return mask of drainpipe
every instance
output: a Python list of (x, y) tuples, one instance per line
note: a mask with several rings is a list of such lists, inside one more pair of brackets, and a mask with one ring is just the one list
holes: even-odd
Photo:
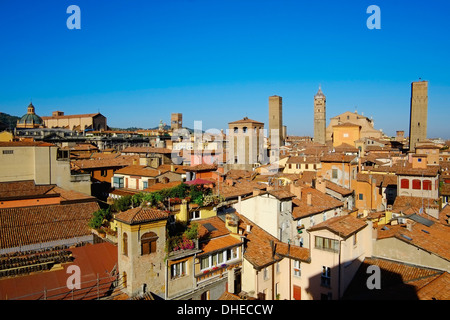
[(51, 147), (50, 145), (48, 150), (49, 150), (48, 158), (49, 156), (49, 184), (52, 184), (51, 177), (52, 176), (51, 171)]
[[(273, 264), (272, 265), (272, 283), (272, 288), (271, 299), (274, 300), (274, 267), (275, 263)], [(272, 253), (272, 260), (274, 260), (275, 252), (275, 245), (273, 240), (270, 241)]]
[(288, 251), (289, 267), (289, 300), (291, 300), (292, 296), (291, 298), (292, 293), (291, 290), (292, 292), (291, 273), (291, 258), (289, 257), (290, 255), (290, 241), (288, 241)]

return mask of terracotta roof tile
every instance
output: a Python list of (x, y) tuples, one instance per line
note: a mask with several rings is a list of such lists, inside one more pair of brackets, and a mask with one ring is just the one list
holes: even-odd
[(196, 171), (194, 172), (201, 171), (216, 171), (217, 169), (217, 165), (213, 164), (200, 164), (192, 166), (186, 167), (185, 167), (184, 171)]
[(183, 182), (179, 181), (172, 181), (174, 182), (162, 183), (156, 183), (143, 190), (145, 192), (153, 192), (171, 188), (175, 187), (181, 184)]
[(120, 167), (124, 167), (130, 165), (132, 165), (134, 161), (138, 161), (140, 156), (127, 156), (117, 155), (113, 158), (103, 158), (99, 159), (95, 158), (86, 160), (75, 160), (71, 162), (74, 170), (84, 170), (104, 168)]
[(418, 168), (412, 168), (411, 166), (408, 166), (404, 167), (400, 167), (396, 170), (397, 175), (401, 175), (420, 176), (429, 176), (434, 177), (438, 175), (439, 173), (439, 166), (427, 166), (427, 168), (422, 168), (424, 169)]
[[(246, 237), (245, 244), (244, 258), (252, 264), (255, 269), (259, 270), (265, 267), (283, 259), (284, 257), (288, 257), (299, 260), (305, 261), (309, 261), (309, 249), (291, 245), (288, 253), (288, 245), (279, 241), (274, 237), (244, 216), (237, 213), (236, 214), (239, 218), (239, 229), (247, 230), (247, 226), (251, 226), (250, 232), (246, 231), (243, 233)], [(271, 246), (273, 242), (274, 247)]]
[[(199, 228), (198, 233), (200, 240), (208, 238), (209, 239), (213, 238), (220, 237), (230, 234), (230, 232), (225, 225), (224, 221), (222, 221), (219, 217), (215, 216), (209, 218), (197, 220), (193, 221), (198, 224), (199, 224)], [(207, 227), (204, 226), (208, 224), (210, 225), (216, 230), (210, 231), (208, 231)]]
[(49, 147), (53, 146), (55, 147), (57, 146), (51, 143), (36, 141), (13, 141), (11, 142), (0, 142), (0, 147), (31, 147), (29, 146), (36, 147)]
[(97, 202), (85, 202), (60, 205), (51, 205), (28, 207), (0, 209), (0, 248), (7, 248), (21, 246), (43, 242), (53, 241), (83, 236), (92, 234), (87, 224), (93, 213), (99, 209)]
[(436, 209), (440, 207), (438, 203), (439, 199), (433, 200), (429, 199), (422, 200), (422, 198), (409, 196), (397, 196), (394, 201), (392, 210), (395, 212), (401, 212), (405, 213), (409, 210), (418, 213), (423, 204), (425, 214), (428, 210), (428, 208), (434, 208)]
[(425, 285), (417, 291), (417, 295), (420, 300), (450, 300), (450, 275), (448, 272), (444, 272), (443, 274), (437, 277)]
[(345, 215), (343, 216), (339, 216), (328, 219), (308, 229), (309, 232), (319, 230), (326, 229), (333, 233), (337, 234), (343, 238), (346, 238), (364, 228), (367, 226), (367, 223), (360, 219), (356, 218), (351, 215)]
[(243, 118), (243, 119), (231, 122), (228, 123), (231, 124), (240, 124), (249, 123), (260, 124), (264, 125), (263, 124), (262, 122), (259, 122), (255, 120), (250, 119), (246, 117)]
[(320, 158), (315, 156), (290, 156), (286, 163), (288, 164), (293, 163), (320, 163)]
[(167, 148), (147, 147), (127, 147), (120, 152), (123, 153), (152, 153), (167, 154), (171, 154), (172, 152), (172, 150)]
[(28, 180), (24, 181), (0, 182), (0, 198), (23, 197), (36, 196), (43, 195), (50, 191), (51, 189), (55, 188), (55, 185), (36, 185), (34, 180)]
[(321, 162), (329, 162), (348, 163), (353, 161), (353, 160), (358, 157), (355, 155), (348, 155), (337, 153), (332, 153), (324, 155), (321, 158)]
[(226, 199), (236, 198), (240, 195), (242, 197), (252, 195), (254, 189), (263, 190), (267, 188), (266, 184), (255, 181), (249, 181), (242, 179), (243, 180), (234, 181), (232, 185), (226, 183), (221, 183), (216, 185), (216, 192), (218, 193)]
[[(392, 237), (394, 237), (405, 242), (429, 252), (433, 253), (447, 260), (450, 260), (450, 229), (446, 226), (443, 225), (438, 222), (434, 222), (430, 227), (418, 222), (413, 222), (412, 229), (410, 232), (404, 225), (388, 225), (385, 229), (382, 225), (377, 227), (377, 239), (382, 239)], [(407, 239), (403, 236), (409, 237)]]
[(163, 164), (156, 168), (162, 172), (162, 173), (170, 171), (172, 171), (172, 167), (175, 173), (183, 174), (186, 172), (185, 169), (188, 166), (178, 165)]
[(353, 193), (353, 191), (347, 188), (341, 186), (335, 183), (328, 180), (325, 181), (326, 185), (326, 189), (327, 188), (344, 196), (345, 196), (349, 195)]
[(98, 113), (92, 113), (90, 114), (86, 114), (68, 115), (48, 116), (44, 116), (40, 117), (44, 120), (57, 119), (61, 119), (80, 118), (85, 118), (87, 117), (91, 118), (102, 114)]
[(163, 220), (168, 218), (168, 213), (160, 210), (148, 207), (136, 207), (138, 208), (133, 208), (115, 215), (115, 219), (122, 222), (129, 224), (135, 224), (154, 221)]
[[(314, 188), (308, 187), (304, 187), (301, 192), (302, 196), (301, 199), (295, 198), (294, 197), (293, 202), (292, 215), (294, 219), (298, 219), (326, 211), (336, 208), (343, 207), (344, 203)], [(308, 205), (307, 200), (307, 194), (311, 192), (311, 205)]]
[(199, 244), (202, 251), (198, 256), (202, 256), (203, 254), (207, 254), (211, 253), (215, 251), (222, 250), (229, 247), (236, 246), (241, 244), (240, 240), (230, 235), (226, 235), (221, 237), (210, 239)]
[[(437, 270), (379, 258), (372, 258), (366, 257), (360, 266), (352, 281), (348, 287), (344, 295), (344, 299), (363, 299), (367, 300), (380, 299), (387, 300), (417, 300), (440, 299), (449, 298), (448, 281), (448, 273)], [(367, 278), (367, 270), (371, 265), (380, 267), (381, 289), (375, 290), (368, 289), (366, 284)]]
[(152, 177), (156, 177), (160, 175), (161, 171), (158, 170), (144, 165), (129, 165), (127, 166), (122, 168), (115, 171), (115, 174), (131, 175), (135, 176)]

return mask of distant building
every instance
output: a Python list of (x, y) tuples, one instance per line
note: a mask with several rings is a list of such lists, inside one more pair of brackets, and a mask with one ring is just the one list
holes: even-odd
[(360, 133), (360, 138), (368, 137), (375, 138), (380, 138), (384, 135), (381, 130), (376, 130), (374, 127), (374, 123), (373, 119), (370, 119), (364, 116), (357, 113), (357, 111), (353, 112), (348, 111), (341, 114), (331, 118), (326, 130), (326, 141), (332, 141), (333, 137), (333, 130), (334, 126), (346, 123), (350, 123), (352, 124), (361, 126)]
[(99, 113), (86, 114), (70, 115), (64, 115), (64, 112), (58, 111), (53, 111), (52, 116), (42, 117), (42, 118), (47, 128), (64, 128), (76, 131), (84, 131), (88, 129), (96, 131), (107, 130), (107, 121), (106, 117)]
[(264, 142), (264, 135), (263, 137), (264, 123), (259, 122), (245, 117), (243, 119), (229, 123), (228, 142), (227, 141), (228, 151), (227, 166), (231, 169), (238, 169), (251, 170), (259, 163), (263, 162)]
[(361, 134), (361, 126), (357, 124), (350, 123), (350, 122), (339, 124), (333, 126), (333, 146), (336, 147), (345, 144), (352, 146), (355, 146), (355, 141), (360, 140)]
[(91, 195), (91, 184), (89, 175), (81, 174), (72, 174), (69, 159), (69, 151), (60, 149), (56, 145), (44, 142), (33, 142), (20, 141), (16, 142), (0, 142), (0, 157), (1, 161), (0, 170), (0, 182), (33, 180), (38, 184), (57, 184), (59, 187), (80, 192)]
[(410, 119), (409, 150), (414, 153), (415, 149), (416, 143), (427, 139), (427, 121), (428, 99), (428, 81), (419, 81), (417, 82), (412, 82), (411, 87)]
[(372, 255), (372, 228), (370, 222), (366, 222), (350, 215), (344, 215), (328, 219), (308, 229), (311, 239), (311, 264), (304, 264), (302, 272), (309, 275), (309, 299), (316, 300), (339, 300), (343, 295), (364, 259)]
[(326, 143), (326, 98), (321, 89), (320, 86), (317, 93), (314, 97), (314, 142), (324, 144)]

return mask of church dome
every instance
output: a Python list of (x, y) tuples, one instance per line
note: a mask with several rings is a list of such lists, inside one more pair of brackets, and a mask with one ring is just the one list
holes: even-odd
[(19, 124), (43, 124), (43, 122), (42, 118), (35, 114), (26, 114), (19, 120)]
[(44, 123), (43, 119), (37, 115), (36, 115), (34, 110), (36, 109), (34, 107), (31, 102), (30, 105), (29, 104), (28, 109), (27, 114), (23, 115), (21, 118), (18, 122), (19, 125), (27, 125), (31, 124), (36, 125), (43, 125)]

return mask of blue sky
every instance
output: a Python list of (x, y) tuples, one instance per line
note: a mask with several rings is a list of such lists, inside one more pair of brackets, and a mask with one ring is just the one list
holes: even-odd
[[(327, 119), (346, 111), (357, 111), (375, 120), (375, 127), (393, 136), (396, 130), (409, 130), (410, 83), (421, 78), (429, 81), (428, 137), (450, 138), (447, 113), (450, 107), (450, 2), (446, 0), (420, 1), (382, 0), (314, 1), (288, 0), (132, 0), (46, 1), (0, 0), (0, 112), (21, 116), (32, 98), (37, 114), (46, 116), (58, 109), (68, 114), (101, 112), (108, 118), (108, 125), (115, 127), (155, 127), (161, 119), (169, 124), (171, 112), (182, 112), (184, 125), (193, 128), (195, 119), (203, 121), (203, 129), (226, 129), (228, 122), (248, 117), (268, 124), (268, 97), (275, 94), (283, 97), (283, 116), (289, 135), (313, 135), (313, 97), (320, 83), (327, 98)], [(81, 30), (68, 30), (66, 8), (73, 3), (81, 8)], [(369, 30), (366, 25), (368, 5), (377, 4), (381, 10), (381, 30)]]

